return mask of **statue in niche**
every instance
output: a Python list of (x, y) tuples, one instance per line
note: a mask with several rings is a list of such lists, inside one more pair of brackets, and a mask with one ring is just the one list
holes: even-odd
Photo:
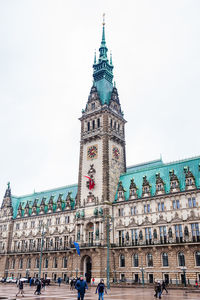
[(98, 241), (99, 237), (99, 229), (96, 229), (96, 238)]
[(157, 239), (157, 230), (155, 228), (153, 234), (154, 239)]
[(171, 226), (168, 231), (169, 238), (172, 238), (172, 231)]
[(186, 225), (184, 229), (184, 234), (185, 236), (189, 236), (189, 234), (188, 227)]
[(142, 240), (143, 240), (143, 235), (142, 230), (140, 230), (139, 235), (139, 239)]

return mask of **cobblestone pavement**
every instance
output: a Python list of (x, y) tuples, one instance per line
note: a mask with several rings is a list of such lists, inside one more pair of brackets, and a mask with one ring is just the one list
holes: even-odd
[[(59, 288), (58, 286), (52, 286), (46, 287), (46, 290), (42, 292), (42, 295), (38, 296), (33, 295), (35, 288), (25, 285), (24, 292), (25, 290), (25, 297), (23, 297), (24, 300), (34, 300), (38, 299), (45, 300), (59, 300), (57, 299), (75, 300), (77, 299), (77, 295), (76, 291), (70, 291), (68, 286), (63, 285)], [(131, 288), (112, 288), (107, 295), (104, 296), (105, 300), (148, 300), (155, 299), (153, 295), (153, 289)], [(186, 299), (189, 300), (193, 300), (200, 299), (200, 293), (187, 293), (183, 290), (169, 290), (169, 294), (164, 294), (162, 297), (163, 300), (182, 300)], [(16, 285), (10, 284), (0, 284), (0, 298), (6, 296), (10, 299), (16, 299), (16, 292), (18, 291)], [(91, 287), (87, 292), (85, 296), (85, 300), (97, 300), (98, 297), (95, 293), (95, 287)], [(17, 299), (22, 299), (22, 296), (18, 296)]]

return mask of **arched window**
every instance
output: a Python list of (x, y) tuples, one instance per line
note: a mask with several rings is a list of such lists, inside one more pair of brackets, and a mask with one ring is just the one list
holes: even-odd
[(116, 121), (114, 121), (114, 128), (116, 131)]
[(48, 258), (45, 258), (44, 263), (44, 268), (48, 268)]
[(13, 259), (12, 262), (12, 269), (15, 269), (15, 259)]
[(111, 118), (110, 122), (110, 126), (112, 129), (112, 124), (113, 122)]
[(98, 117), (97, 122), (98, 129), (100, 126), (100, 119)]
[(88, 122), (88, 131), (90, 131), (90, 122)]
[(166, 253), (162, 253), (162, 261), (163, 267), (167, 267), (168, 265), (168, 254)]
[(151, 253), (148, 253), (147, 256), (147, 266), (149, 267), (153, 267), (153, 257)]
[(35, 263), (35, 267), (38, 268), (39, 268), (39, 258), (36, 258)]
[(195, 253), (196, 266), (200, 266), (200, 252), (199, 251)]
[(139, 262), (138, 255), (136, 252), (133, 256), (133, 265), (134, 267), (138, 267), (139, 266)]
[(23, 269), (23, 260), (22, 257), (19, 261), (19, 269)]
[(30, 269), (31, 267), (31, 259), (29, 257), (27, 260), (27, 269)]
[(57, 258), (55, 257), (53, 261), (53, 267), (56, 268), (57, 268)]
[(63, 260), (63, 268), (67, 268), (67, 257), (64, 257)]
[(179, 266), (185, 266), (185, 257), (183, 253), (181, 252), (178, 253), (178, 258)]
[(92, 127), (94, 131), (95, 128), (95, 120), (92, 121)]
[(120, 267), (125, 267), (125, 257), (122, 253), (120, 256)]

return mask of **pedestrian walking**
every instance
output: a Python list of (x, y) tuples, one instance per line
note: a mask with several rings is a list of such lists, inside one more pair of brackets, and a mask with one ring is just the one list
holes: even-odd
[(74, 288), (74, 281), (75, 280), (71, 279), (70, 284), (70, 290), (73, 290)]
[(155, 293), (154, 297), (158, 298), (158, 296), (160, 300), (161, 299), (162, 289), (162, 285), (161, 287), (160, 281), (158, 281), (155, 286)]
[(36, 281), (36, 285), (37, 287), (34, 293), (35, 294), (40, 295), (41, 293), (41, 283), (40, 279), (37, 279)]
[(104, 281), (102, 278), (100, 282), (98, 285), (96, 291), (96, 295), (98, 291), (98, 300), (104, 300), (104, 290), (107, 295), (107, 291), (105, 287)]
[(81, 275), (79, 280), (76, 283), (75, 288), (76, 288), (78, 292), (78, 296), (77, 300), (84, 300), (85, 290), (88, 289), (88, 286), (85, 280), (83, 280), (83, 276)]
[(93, 276), (92, 281), (93, 286), (95, 282), (95, 278)]
[(165, 282), (164, 280), (162, 283), (162, 294), (165, 289), (166, 293), (168, 293), (168, 291), (166, 287), (167, 286)]
[(59, 276), (58, 280), (59, 288), (61, 284), (61, 278)]
[(18, 294), (20, 294), (20, 292), (23, 298), (24, 296), (23, 283), (22, 279), (21, 281), (20, 279), (18, 282), (18, 293), (16, 295), (17, 298)]

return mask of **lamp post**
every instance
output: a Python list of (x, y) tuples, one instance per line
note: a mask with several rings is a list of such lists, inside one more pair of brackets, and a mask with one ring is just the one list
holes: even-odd
[(142, 284), (144, 288), (144, 270), (143, 265), (140, 269), (140, 270), (142, 273)]
[(186, 273), (187, 267), (183, 266), (184, 267), (181, 267), (182, 272), (183, 270), (184, 280), (184, 285), (186, 288)]
[(107, 213), (106, 220), (106, 232), (107, 248), (107, 288), (109, 291), (110, 287), (110, 230), (111, 232), (110, 225), (110, 219), (111, 221), (113, 220), (111, 216), (108, 214)]
[(39, 229), (41, 232), (41, 248), (40, 255), (39, 268), (39, 272), (38, 277), (40, 280), (41, 276), (41, 272), (42, 262), (43, 249), (44, 241), (44, 237), (47, 231), (47, 227), (48, 229), (47, 225), (42, 224), (39, 228)]
[(142, 274), (142, 284), (144, 288), (144, 270), (145, 270), (143, 266), (143, 258), (141, 261), (141, 266), (140, 270)]

